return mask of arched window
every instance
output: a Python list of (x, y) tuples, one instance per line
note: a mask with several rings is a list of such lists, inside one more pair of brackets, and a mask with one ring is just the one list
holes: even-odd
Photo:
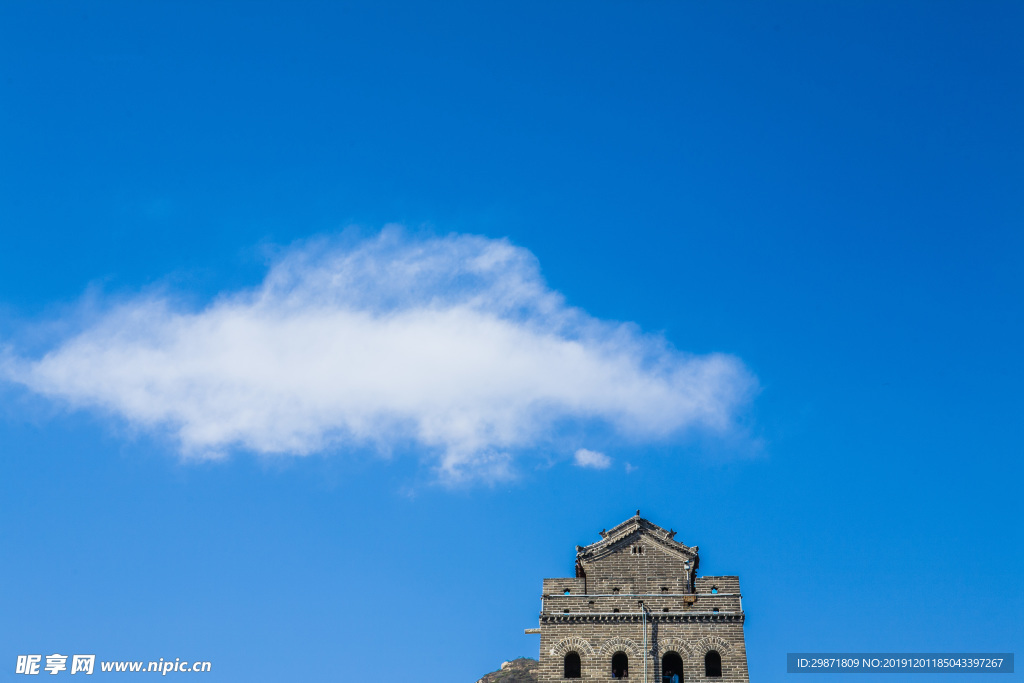
[(662, 679), (664, 683), (683, 683), (683, 663), (680, 655), (675, 652), (667, 652), (662, 659)]
[(566, 654), (564, 658), (564, 668), (563, 677), (567, 679), (573, 678), (577, 679), (581, 678), (581, 660), (579, 655), (576, 651), (571, 651)]
[(612, 669), (612, 677), (618, 679), (623, 678), (627, 678), (629, 674), (628, 669), (628, 657), (626, 653), (620, 651), (615, 653), (612, 657), (611, 663)]
[(722, 677), (722, 666), (720, 654), (714, 650), (710, 650), (705, 656), (705, 677)]

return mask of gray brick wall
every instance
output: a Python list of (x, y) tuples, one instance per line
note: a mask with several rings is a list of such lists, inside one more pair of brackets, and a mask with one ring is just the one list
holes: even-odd
[[(629, 657), (628, 681), (644, 682), (644, 641), (646, 633), (647, 683), (662, 683), (662, 658), (671, 651), (678, 654), (683, 664), (683, 681), (703, 681), (723, 683), (749, 683), (743, 632), (744, 618), (738, 576), (696, 576), (699, 564), (698, 547), (690, 548), (674, 540), (674, 534), (645, 520), (638, 515), (602, 534), (602, 540), (587, 547), (577, 547), (577, 578), (544, 579), (540, 619), (540, 655), (539, 680), (548, 683), (563, 681), (564, 656), (575, 651), (581, 658), (583, 681), (613, 681), (611, 665), (613, 655), (621, 651)], [(705, 677), (705, 655), (713, 649), (722, 657), (722, 677)]]

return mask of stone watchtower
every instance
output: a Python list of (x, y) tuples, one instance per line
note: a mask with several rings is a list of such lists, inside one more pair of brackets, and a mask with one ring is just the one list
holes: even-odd
[(738, 576), (698, 577), (698, 546), (689, 547), (674, 540), (675, 533), (641, 518), (638, 514), (608, 531), (601, 531), (601, 540), (585, 547), (577, 545), (575, 578), (544, 579), (539, 629), (527, 629), (527, 633), (540, 633), (539, 681), (550, 683), (572, 678), (593, 681), (631, 680), (637, 683), (672, 683), (675, 674), (679, 682), (706, 681), (741, 683), (749, 682), (743, 631), (744, 618)]

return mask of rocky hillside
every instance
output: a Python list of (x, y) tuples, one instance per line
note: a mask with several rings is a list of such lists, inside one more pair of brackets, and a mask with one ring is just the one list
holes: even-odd
[(518, 658), (511, 661), (504, 662), (499, 670), (486, 674), (476, 683), (538, 683), (536, 675), (539, 664), (537, 660), (529, 658)]

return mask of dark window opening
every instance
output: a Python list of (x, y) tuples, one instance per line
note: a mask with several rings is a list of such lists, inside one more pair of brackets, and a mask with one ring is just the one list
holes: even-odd
[(564, 658), (564, 666), (563, 677), (568, 679), (573, 678), (577, 679), (581, 677), (581, 660), (579, 654), (575, 652), (568, 652)]
[(612, 677), (616, 679), (627, 678), (628, 676), (628, 656), (623, 652), (616, 652), (612, 658)]
[(662, 677), (663, 683), (682, 683), (683, 679), (683, 663), (680, 655), (675, 652), (667, 652), (662, 659)]
[(566, 609), (562, 611), (565, 614), (569, 614), (570, 612), (570, 610)]
[(713, 614), (719, 614), (719, 610), (718, 608), (714, 608), (713, 610)]
[(664, 607), (662, 611), (666, 613), (669, 612), (669, 608), (666, 607), (665, 609)]
[(618, 594), (620, 590), (618, 587), (616, 587), (612, 589), (614, 594)]
[(661, 587), (661, 592), (666, 593), (669, 591), (668, 587), (663, 587), (665, 586)]
[(613, 608), (613, 613), (619, 613), (620, 611), (620, 609), (618, 608)]
[(718, 591), (717, 587), (713, 587), (711, 592), (713, 593), (711, 594), (717, 594), (718, 592)]
[(569, 589), (565, 589), (563, 593), (564, 595), (568, 595), (570, 594), (570, 590)]
[(711, 650), (705, 656), (705, 676), (710, 677), (717, 678), (722, 676), (722, 669), (721, 656), (717, 651)]

